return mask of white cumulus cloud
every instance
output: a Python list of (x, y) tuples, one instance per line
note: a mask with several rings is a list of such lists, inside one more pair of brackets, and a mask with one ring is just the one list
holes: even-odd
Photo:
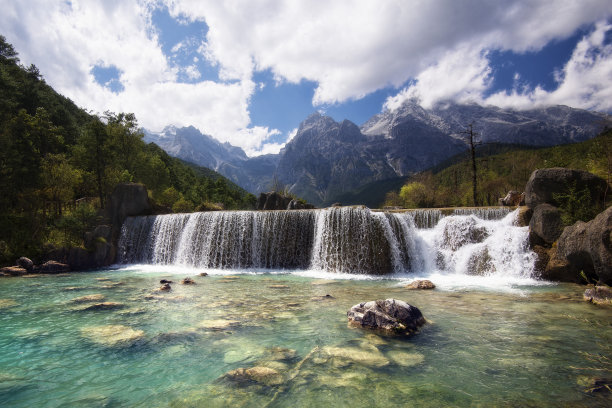
[[(107, 110), (134, 112), (142, 125), (152, 130), (162, 129), (167, 124), (192, 125), (218, 139), (242, 147), (251, 155), (282, 149), (277, 129), (252, 126), (249, 106), (260, 86), (252, 80), (256, 72), (269, 69), (277, 83), (298, 83), (304, 80), (316, 83), (313, 104), (319, 107), (361, 98), (375, 91), (389, 87), (397, 89), (397, 95), (388, 99), (385, 106), (392, 109), (407, 98), (418, 98), (426, 105), (444, 99), (466, 100), (518, 107), (548, 103), (559, 103), (595, 109), (610, 110), (612, 82), (608, 21), (612, 16), (609, 0), (509, 0), (502, 2), (483, 0), (374, 1), (344, 0), (325, 1), (321, 0), (137, 0), (133, 1), (37, 0), (20, 1), (0, 0), (0, 25), (2, 33), (17, 49), (24, 64), (37, 64), (48, 83), (81, 106), (99, 112)], [(515, 89), (486, 97), (493, 73), (486, 57), (490, 51), (536, 52), (552, 41), (564, 39), (599, 21), (595, 29), (578, 44), (570, 60), (558, 73), (558, 89), (548, 92), (540, 88), (524, 89), (517, 77)], [(181, 53), (184, 46), (197, 47), (200, 59), (219, 69), (219, 81), (203, 80), (195, 65), (179, 67), (164, 53), (152, 17), (153, 9), (165, 6), (181, 24), (203, 20), (209, 29), (204, 38), (186, 38), (170, 45), (174, 54)], [(92, 69), (96, 65), (117, 67), (123, 90), (116, 94), (94, 80)], [(178, 80), (185, 75), (194, 82), (187, 84)]]

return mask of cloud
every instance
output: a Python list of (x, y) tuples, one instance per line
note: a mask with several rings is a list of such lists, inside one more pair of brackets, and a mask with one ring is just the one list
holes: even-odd
[(559, 86), (554, 90), (549, 92), (539, 87), (531, 89), (515, 89), (510, 92), (502, 91), (483, 99), (483, 102), (504, 107), (526, 108), (534, 106), (561, 104), (588, 109), (612, 112), (612, 44), (606, 43), (606, 36), (612, 34), (612, 25), (604, 22), (599, 22), (591, 33), (587, 35), (579, 42), (574, 50), (570, 59), (562, 69), (556, 73), (555, 78)]
[[(225, 79), (249, 78), (254, 70), (270, 69), (277, 78), (293, 83), (306, 79), (317, 83), (313, 101), (317, 105), (331, 104), (359, 98), (388, 86), (399, 87), (411, 79), (433, 75), (433, 65), (443, 70), (457, 49), (474, 50), (470, 54), (486, 54), (487, 50), (537, 51), (552, 40), (567, 38), (583, 26), (612, 15), (608, 0), (556, 0), (512, 0), (501, 2), (482, 0), (434, 0), (418, 2), (336, 0), (332, 2), (264, 0), (256, 1), (174, 0), (169, 4), (172, 14), (193, 20), (205, 20), (209, 28), (206, 50), (207, 58), (217, 61)], [(466, 94), (455, 90), (458, 95)]]
[[(299, 83), (303, 80), (317, 83), (312, 103), (319, 108), (360, 98), (377, 90), (392, 87), (399, 93), (386, 101), (386, 107), (391, 108), (407, 98), (420, 98), (426, 105), (442, 99), (472, 100), (509, 106), (524, 106), (541, 103), (562, 103), (589, 108), (610, 110), (612, 82), (610, 76), (611, 50), (604, 40), (610, 29), (608, 24), (601, 23), (579, 43), (567, 65), (558, 72), (559, 88), (549, 93), (539, 88), (524, 89), (517, 78), (515, 89), (485, 97), (493, 75), (486, 56), (490, 50), (537, 51), (552, 41), (567, 38), (585, 27), (612, 17), (609, 0), (510, 0), (503, 2), (484, 0), (433, 0), (418, 2), (387, 0), (376, 1), (336, 0), (332, 2), (275, 0), (183, 0), (95, 1), (32, 0), (3, 2), (0, 23), (3, 33), (19, 52), (23, 64), (35, 63), (51, 85), (83, 107), (100, 112), (107, 110), (134, 112), (142, 125), (156, 131), (169, 124), (192, 125), (220, 140), (242, 147), (251, 155), (283, 148), (277, 129), (252, 126), (249, 106), (260, 85), (253, 81), (255, 71), (271, 70), (276, 83)], [(188, 37), (162, 47), (158, 29), (152, 22), (153, 10), (167, 6), (170, 14), (182, 24), (205, 21), (208, 30), (204, 38)], [(122, 90), (117, 93), (95, 80), (91, 70), (96, 66), (117, 67)], [(219, 70), (218, 78), (211, 80), (197, 69), (205, 63)], [(199, 62), (191, 59), (183, 65), (176, 65), (186, 50), (197, 50)], [(165, 55), (163, 49), (171, 49), (170, 55)]]
[[(171, 123), (180, 126), (192, 125), (222, 141), (228, 141), (251, 152), (263, 148), (266, 136), (274, 136), (274, 130), (251, 129), (248, 107), (256, 85), (247, 77), (240, 81), (223, 82), (203, 81), (182, 84), (178, 77), (183, 76), (195, 81), (202, 77), (195, 64), (179, 68), (171, 60), (172, 55), (164, 55), (155, 28), (151, 24), (151, 13), (156, 3), (111, 1), (98, 2), (58, 1), (33, 0), (26, 2), (11, 2), (4, 4), (0, 19), (3, 32), (19, 52), (23, 65), (35, 63), (40, 69), (48, 83), (80, 105), (95, 112), (116, 111), (134, 112), (142, 125), (152, 130), (159, 130)], [(120, 73), (121, 92), (115, 92), (106, 84), (96, 80), (93, 71), (96, 66), (116, 68)], [(189, 43), (182, 41), (174, 45), (173, 52), (179, 52)]]
[(184, 66), (183, 71), (187, 77), (191, 80), (196, 80), (200, 78), (201, 74), (196, 65), (191, 65), (186, 67), (185, 68)]
[(384, 109), (395, 110), (406, 100), (417, 99), (424, 108), (431, 108), (436, 102), (444, 100), (455, 100), (461, 102), (466, 102), (480, 99), (480, 95), (488, 89), (492, 80), (491, 72), (485, 52), (475, 49), (461, 47), (446, 54), (435, 64), (422, 71), (416, 78), (413, 84), (405, 88), (395, 96), (388, 98), (384, 104)]
[(294, 138), (297, 135), (298, 129), (299, 128), (295, 128), (288, 132), (287, 137), (287, 142), (288, 142)]
[(248, 140), (250, 145), (243, 147), (248, 156), (256, 156), (264, 154), (278, 153), (282, 147), (284, 147), (285, 143), (277, 143), (268, 142), (266, 141), (273, 137), (281, 134), (281, 132), (275, 129), (269, 129), (268, 127), (257, 126), (240, 130), (240, 137), (244, 140)]

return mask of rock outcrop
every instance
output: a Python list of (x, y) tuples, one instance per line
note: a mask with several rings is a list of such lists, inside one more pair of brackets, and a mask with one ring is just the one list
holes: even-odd
[(49, 258), (65, 262), (69, 265), (72, 270), (85, 270), (98, 268), (112, 264), (116, 260), (117, 245), (122, 225), (128, 216), (148, 215), (152, 213), (152, 208), (146, 188), (143, 184), (129, 183), (124, 183), (116, 186), (108, 200), (105, 213), (106, 223), (99, 225), (92, 231), (85, 234), (84, 240), (85, 248), (74, 247), (61, 250), (55, 250), (56, 254), (49, 254)]
[(560, 206), (565, 204), (559, 201), (563, 195), (567, 197), (587, 191), (590, 202), (586, 204), (596, 208), (602, 208), (608, 186), (605, 180), (585, 171), (562, 168), (537, 169), (531, 175), (525, 189), (527, 212), (531, 211), (529, 238), (531, 246), (538, 256), (535, 267), (544, 279), (580, 283), (585, 279), (608, 283), (612, 280), (612, 257), (610, 244), (612, 227), (612, 209), (609, 208), (587, 223), (580, 221), (570, 226), (564, 226)]
[(388, 299), (365, 302), (355, 305), (347, 312), (349, 322), (364, 327), (372, 329), (379, 329), (389, 333), (402, 334), (410, 334), (414, 332), (426, 322), (422, 314), (419, 309), (400, 300), (394, 299)]
[(257, 206), (257, 210), (287, 210), (308, 209), (312, 209), (315, 207), (312, 205), (277, 192), (269, 192), (267, 193), (261, 193), (258, 199)]
[(545, 275), (552, 278), (555, 273), (562, 273), (576, 278), (572, 281), (580, 281), (581, 271), (587, 278), (597, 280), (601, 283), (612, 284), (612, 206), (588, 222), (580, 222), (565, 228), (558, 240), (552, 256), (546, 268)]
[(547, 203), (557, 207), (561, 204), (555, 197), (556, 194), (560, 194), (567, 193), (570, 188), (575, 188), (577, 192), (586, 188), (589, 190), (591, 201), (593, 205), (601, 205), (606, 191), (607, 185), (604, 180), (586, 171), (563, 168), (548, 168), (535, 170), (532, 174), (525, 188), (525, 204), (530, 208), (534, 209), (540, 204)]
[(499, 201), (500, 205), (505, 206), (511, 206), (515, 207), (520, 205), (524, 205), (525, 197), (525, 193), (521, 193), (517, 191), (513, 190), (510, 190), (504, 198), (500, 198)]
[(534, 208), (529, 225), (530, 234), (529, 236), (532, 246), (537, 245), (544, 245), (550, 247), (559, 237), (563, 231), (564, 226), (561, 217), (561, 212), (558, 208), (546, 203), (543, 203)]
[(43, 264), (35, 268), (36, 273), (49, 274), (55, 274), (69, 272), (71, 269), (69, 265), (51, 260), (46, 262)]
[(132, 183), (123, 183), (116, 186), (111, 195), (107, 205), (107, 218), (111, 221), (113, 240), (117, 238), (124, 220), (129, 216), (133, 216), (148, 215), (152, 213), (152, 207), (148, 195), (146, 187), (142, 184)]

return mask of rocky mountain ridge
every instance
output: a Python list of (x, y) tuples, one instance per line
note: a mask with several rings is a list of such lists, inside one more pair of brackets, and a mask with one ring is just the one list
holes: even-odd
[(277, 155), (268, 155), (249, 158), (241, 149), (202, 134), (193, 127), (182, 128), (168, 127), (162, 133), (145, 132), (145, 140), (156, 143), (172, 155), (212, 168), (253, 193), (270, 190), (273, 179), (288, 187), (291, 192), (317, 205), (330, 204), (339, 194), (354, 190), (368, 183), (405, 176), (432, 167), (467, 149), (462, 133), (470, 122), (482, 143), (501, 143), (537, 146), (549, 146), (582, 141), (595, 136), (611, 119), (610, 115), (562, 106), (555, 106), (521, 111), (474, 104), (441, 104), (428, 110), (411, 100), (395, 111), (386, 111), (372, 117), (360, 127), (348, 120), (340, 122), (319, 113), (312, 114), (301, 123), (295, 136)]

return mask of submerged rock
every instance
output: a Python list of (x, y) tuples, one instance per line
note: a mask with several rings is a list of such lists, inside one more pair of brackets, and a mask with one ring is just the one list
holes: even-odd
[(170, 291), (171, 289), (171, 287), (169, 283), (163, 283), (159, 288), (158, 290), (161, 291)]
[(204, 320), (200, 322), (197, 326), (198, 328), (210, 330), (224, 330), (235, 327), (239, 326), (240, 322), (236, 320), (213, 319), (211, 320)]
[(103, 326), (98, 326), (88, 327), (81, 329), (81, 334), (90, 341), (96, 344), (108, 347), (129, 347), (144, 337), (144, 331), (140, 330), (135, 330), (127, 326), (121, 325), (105, 325)]
[(76, 310), (80, 311), (91, 311), (110, 310), (123, 308), (125, 306), (123, 303), (115, 302), (102, 302), (100, 303), (96, 303), (91, 305), (83, 306)]
[(338, 347), (326, 346), (321, 349), (321, 357), (334, 358), (350, 363), (352, 362), (368, 366), (381, 367), (388, 365), (389, 361), (376, 347), (372, 346), (366, 349), (355, 347)]
[(400, 300), (392, 299), (365, 302), (355, 305), (346, 313), (350, 323), (373, 329), (380, 329), (389, 332), (400, 334), (410, 334), (426, 323), (425, 319), (419, 309)]
[(419, 353), (413, 353), (397, 350), (392, 350), (387, 353), (387, 357), (391, 359), (395, 364), (405, 367), (415, 366), (423, 363), (424, 359), (424, 355)]
[(607, 394), (612, 392), (612, 378), (591, 377), (587, 376), (580, 376), (577, 380), (577, 384), (586, 388), (583, 390), (588, 393), (605, 393)]
[(224, 378), (228, 379), (235, 382), (254, 382), (263, 384), (269, 386), (279, 385), (283, 383), (284, 380), (282, 375), (277, 371), (271, 368), (262, 366), (257, 366), (247, 369), (243, 368), (239, 368), (231, 371), (225, 374)]
[(329, 294), (327, 294), (325, 295), (315, 296), (310, 298), (311, 301), (318, 301), (331, 300), (335, 299), (335, 297)]
[(160, 284), (169, 284), (173, 283), (173, 281), (165, 279), (161, 279), (160, 282)]
[(583, 296), (586, 301), (596, 304), (603, 305), (612, 305), (612, 289), (608, 286), (601, 285), (586, 289)]
[(427, 280), (416, 280), (405, 286), (405, 288), (410, 289), (433, 289), (436, 287), (435, 286), (431, 281)]
[(105, 300), (105, 296), (101, 294), (93, 294), (91, 295), (87, 295), (75, 298), (70, 301), (70, 302), (74, 303), (78, 303), (99, 302)]
[(188, 285), (195, 285), (196, 283), (192, 278), (186, 277), (180, 281), (181, 284)]
[(15, 300), (11, 299), (0, 299), (0, 309), (9, 308), (18, 305), (18, 304)]
[(276, 284), (272, 285), (269, 285), (268, 288), (277, 289), (288, 289), (289, 287), (288, 285)]

